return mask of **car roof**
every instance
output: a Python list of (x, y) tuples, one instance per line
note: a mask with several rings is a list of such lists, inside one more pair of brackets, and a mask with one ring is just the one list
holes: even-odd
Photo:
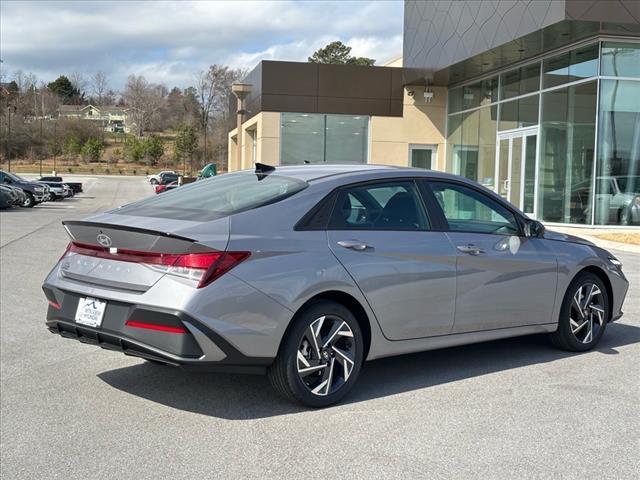
[[(397, 173), (397, 176), (415, 176), (445, 178), (460, 178), (459, 176), (438, 171), (417, 168), (387, 165), (355, 164), (325, 164), (323, 165), (311, 164), (309, 165), (283, 166), (276, 166), (273, 173), (294, 178), (305, 181), (311, 182), (329, 177), (356, 177), (363, 174), (368, 174), (377, 172), (390, 174)], [(254, 170), (244, 170), (243, 173), (254, 173)]]

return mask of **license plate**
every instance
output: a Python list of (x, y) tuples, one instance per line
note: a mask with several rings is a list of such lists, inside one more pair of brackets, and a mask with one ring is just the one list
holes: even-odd
[(98, 327), (101, 325), (106, 306), (106, 302), (90, 297), (81, 297), (79, 300), (78, 306), (75, 317), (75, 321), (79, 324), (86, 325), (92, 327)]

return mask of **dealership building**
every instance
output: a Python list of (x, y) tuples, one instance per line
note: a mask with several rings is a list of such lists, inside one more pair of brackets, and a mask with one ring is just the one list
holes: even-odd
[(586, 226), (636, 225), (640, 208), (640, 2), (636, 0), (511, 0), (489, 1), (405, 1), (403, 56), (381, 67), (263, 61), (248, 74), (238, 95), (237, 125), (229, 134), (229, 171), (250, 168), (257, 161), (274, 165), (314, 163), (364, 163), (409, 166), (446, 171), (468, 177), (499, 193), (532, 217), (550, 223)]

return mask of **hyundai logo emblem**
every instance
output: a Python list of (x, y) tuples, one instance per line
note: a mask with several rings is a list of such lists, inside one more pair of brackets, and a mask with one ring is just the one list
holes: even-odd
[(97, 240), (99, 244), (107, 248), (112, 246), (112, 239), (107, 235), (103, 233), (101, 233), (97, 235)]

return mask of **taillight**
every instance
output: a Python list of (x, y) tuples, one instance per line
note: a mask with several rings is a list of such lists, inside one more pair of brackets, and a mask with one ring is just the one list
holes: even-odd
[(130, 319), (126, 321), (125, 325), (129, 327), (136, 328), (173, 333), (182, 334), (186, 333), (185, 327), (179, 326), (174, 326), (155, 323), (145, 322)]
[(207, 252), (183, 254), (170, 254), (155, 252), (146, 252), (121, 249), (107, 249), (102, 247), (72, 242), (63, 256), (74, 254), (127, 262), (144, 264), (160, 270), (164, 273), (193, 280), (198, 282), (197, 289), (209, 284), (250, 256), (250, 252)]

